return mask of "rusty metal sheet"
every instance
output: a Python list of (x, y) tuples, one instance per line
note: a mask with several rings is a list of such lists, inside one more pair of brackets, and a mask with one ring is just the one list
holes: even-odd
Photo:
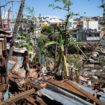
[(57, 86), (63, 89), (67, 89), (66, 90), (74, 93), (83, 97), (85, 97), (85, 95), (78, 91), (76, 89), (69, 85), (64, 83), (63, 81), (50, 80), (47, 81), (47, 82)]
[(71, 81), (64, 81), (64, 83), (66, 83), (73, 87), (78, 91), (85, 95), (88, 99), (92, 99), (91, 100), (99, 105), (105, 105), (105, 103), (101, 102), (98, 98), (94, 97), (93, 94), (90, 93), (81, 88), (75, 84)]
[(68, 91), (70, 91), (74, 93), (87, 98), (91, 100), (93, 100), (93, 102), (95, 102), (99, 105), (105, 105), (105, 103), (103, 103), (98, 99), (93, 96), (94, 95), (84, 90), (77, 85), (75, 84), (71, 81), (67, 82), (69, 81), (60, 81), (52, 80), (48, 80), (47, 82), (59, 87)]

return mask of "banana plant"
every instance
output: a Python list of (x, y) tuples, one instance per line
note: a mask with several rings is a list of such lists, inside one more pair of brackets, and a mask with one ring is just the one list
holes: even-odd
[(66, 11), (67, 13), (66, 17), (65, 22), (64, 30), (63, 31), (59, 28), (57, 28), (59, 33), (60, 33), (59, 42), (58, 40), (59, 44), (58, 45), (60, 49), (61, 53), (62, 61), (63, 61), (63, 65), (64, 69), (63, 67), (64, 71), (64, 78), (68, 76), (68, 71), (66, 59), (67, 47), (67, 29), (69, 21), (69, 19), (73, 14), (71, 11), (71, 3), (72, 5), (71, 0), (54, 0), (56, 4), (59, 2), (63, 4), (63, 6), (61, 7), (57, 5), (53, 4), (48, 5), (54, 9), (60, 9)]
[[(77, 45), (75, 41), (73, 40), (75, 39), (72, 39), (71, 35), (69, 35), (68, 31), (69, 19), (73, 17), (72, 16), (76, 15), (76, 16), (79, 14), (73, 14), (75, 13), (71, 12), (71, 7), (72, 3), (71, 0), (54, 0), (55, 2), (55, 4), (50, 4), (49, 7), (52, 7), (54, 9), (58, 9), (66, 11), (67, 14), (66, 15), (64, 27), (64, 28), (62, 31), (58, 26), (57, 29), (59, 33), (58, 41), (58, 45), (60, 49), (63, 63), (64, 69), (64, 78), (66, 75), (66, 78), (69, 74), (68, 75), (67, 61), (66, 63), (67, 59), (66, 57), (68, 45), (71, 44), (75, 45), (77, 47), (75, 48), (77, 48), (85, 55), (81, 49), (77, 46), (76, 45)], [(61, 3), (64, 5), (62, 7), (57, 5), (57, 3)]]
[(38, 54), (39, 56), (39, 60), (40, 64), (44, 64), (45, 62), (45, 60), (46, 50), (44, 46), (47, 40), (47, 38), (40, 36), (42, 37), (40, 37), (36, 39), (37, 43), (37, 47), (39, 52)]
[[(63, 63), (62, 64), (63, 66), (62, 70), (63, 68), (63, 78), (66, 78), (69, 74), (68, 75), (68, 70), (66, 61), (67, 61), (66, 57), (64, 53), (64, 41), (63, 36), (59, 34), (58, 37), (60, 38), (56, 38), (58, 39), (54, 41), (50, 41), (46, 43), (45, 42), (44, 48), (46, 48), (50, 46), (57, 45), (57, 46), (59, 50), (58, 54), (59, 56), (59, 64)], [(59, 66), (59, 65), (58, 64), (58, 66)]]

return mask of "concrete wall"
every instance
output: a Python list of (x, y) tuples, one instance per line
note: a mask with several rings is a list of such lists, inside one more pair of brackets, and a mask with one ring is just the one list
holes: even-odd
[(95, 30), (99, 31), (99, 25), (98, 21), (91, 20), (87, 21), (89, 20), (85, 20), (84, 22), (83, 20), (83, 29), (94, 29), (92, 30), (97, 29)]

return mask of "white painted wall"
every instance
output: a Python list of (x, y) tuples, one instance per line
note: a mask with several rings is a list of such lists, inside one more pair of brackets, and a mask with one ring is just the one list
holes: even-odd
[(99, 25), (98, 21), (91, 20), (87, 21), (85, 21), (87, 20), (83, 21), (83, 29), (97, 29), (95, 30), (99, 31)]
[(68, 28), (71, 29), (75, 29), (77, 26), (77, 21), (75, 21), (72, 19), (69, 20), (69, 24)]

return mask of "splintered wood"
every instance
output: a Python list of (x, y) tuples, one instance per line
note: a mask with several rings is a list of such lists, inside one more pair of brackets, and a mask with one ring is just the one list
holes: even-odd
[(28, 90), (24, 92), (20, 93), (15, 96), (11, 97), (11, 98), (4, 102), (0, 103), (0, 105), (6, 105), (6, 103), (12, 103), (22, 99), (24, 99), (24, 97), (25, 97), (34, 93), (35, 93), (35, 89), (32, 89)]
[(35, 99), (30, 96), (26, 96), (25, 99), (30, 103), (33, 105), (38, 105), (35, 103)]
[(20, 100), (24, 100), (22, 101), (27, 100), (25, 101), (29, 103), (29, 105), (47, 105), (41, 97), (42, 95), (43, 97), (43, 93), (41, 96), (37, 94), (37, 90), (39, 90), (46, 87), (47, 84), (50, 84), (56, 87), (58, 87), (67, 91), (82, 98), (84, 98), (90, 101), (90, 100), (94, 103), (98, 104), (99, 105), (105, 105), (105, 103), (103, 103), (97, 98), (92, 94), (79, 87), (77, 84), (71, 81), (64, 80), (64, 81), (48, 80), (47, 79), (46, 83), (31, 84), (31, 82), (29, 83), (28, 81), (28, 86), (29, 84), (32, 85), (33, 88), (32, 89), (24, 90), (25, 91), (18, 94), (15, 94), (15, 96), (13, 96), (9, 99), (8, 100), (1, 103), (0, 104), (1, 105), (12, 105)]

